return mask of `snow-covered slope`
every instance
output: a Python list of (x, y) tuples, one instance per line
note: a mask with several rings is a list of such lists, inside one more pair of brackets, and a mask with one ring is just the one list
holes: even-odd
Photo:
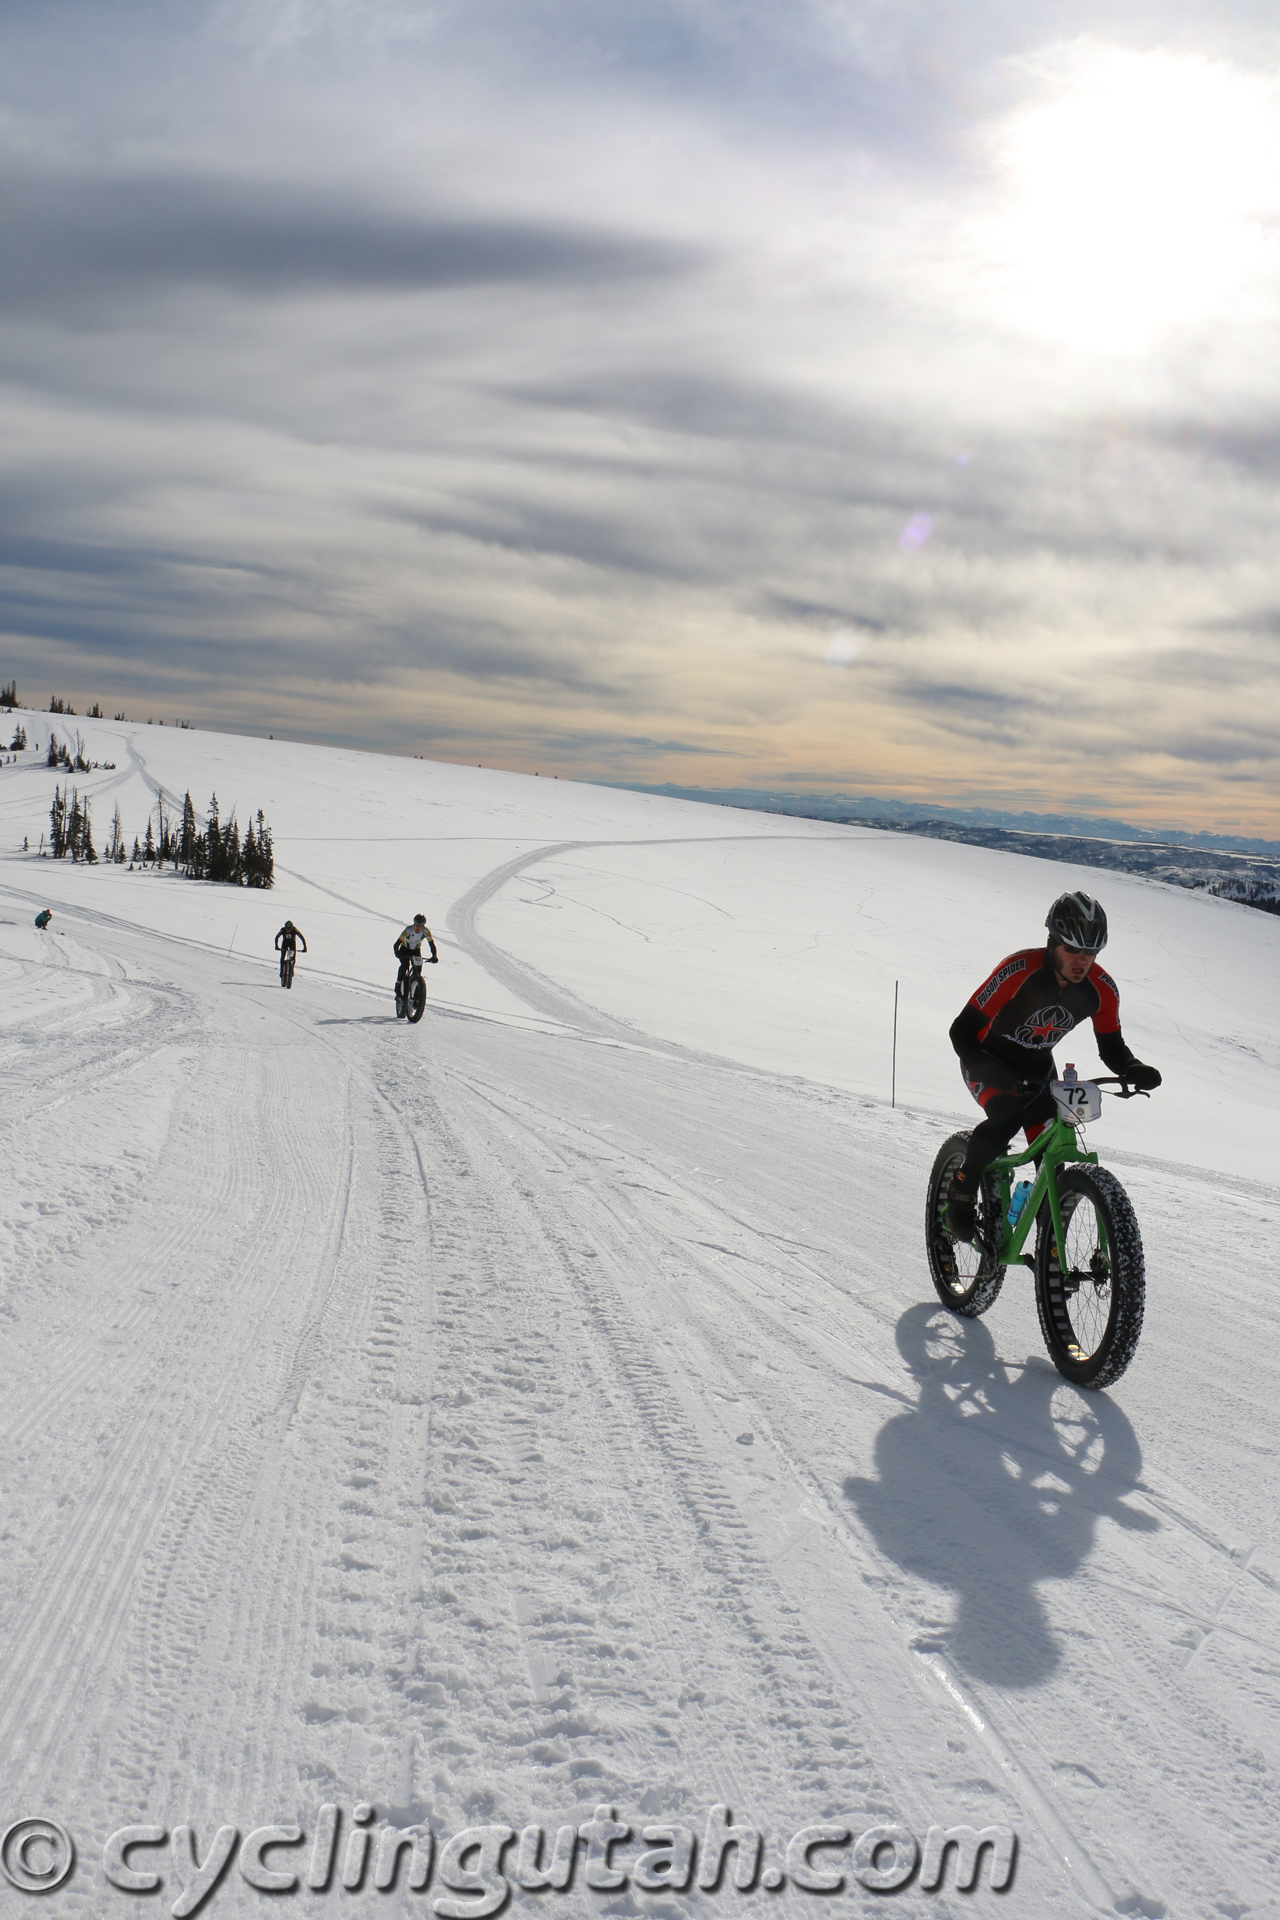
[[(322, 1804), (340, 1808), (341, 1855), (329, 1890), (295, 1890), (286, 1911), (427, 1911), (448, 1889), (348, 1892), (339, 1882), (356, 1803), (373, 1803), (377, 1828), (583, 1823), (604, 1803), (637, 1831), (617, 1856), (635, 1862), (641, 1826), (703, 1829), (716, 1802), (762, 1830), (777, 1891), (620, 1889), (513, 1894), (524, 1909), (683, 1914), (821, 1908), (787, 1839), (807, 1826), (1005, 1824), (1021, 1837), (1013, 1888), (962, 1895), (912, 1879), (895, 1912), (1274, 1912), (1280, 1560), (1269, 1349), (1280, 1213), (1272, 1161), (1280, 1056), (1271, 1004), (1280, 922), (1221, 901), (1105, 876), (1127, 1037), (1167, 1075), (1157, 1099), (1109, 1109), (1092, 1140), (1130, 1188), (1148, 1246), (1148, 1319), (1134, 1368), (1109, 1395), (1079, 1395), (1047, 1365), (1028, 1282), (1013, 1278), (984, 1322), (958, 1322), (933, 1305), (919, 1229), (925, 1176), (942, 1136), (973, 1118), (945, 1039), (949, 1019), (997, 956), (1030, 941), (1073, 870), (978, 849), (430, 763), (80, 719), (88, 756), (118, 767), (84, 776), (100, 846), (117, 800), (130, 843), (158, 793), (270, 819), (278, 881), (270, 895), (38, 859), (55, 777), (29, 752), (0, 770), (0, 1045), (7, 1176), (0, 1207), (5, 1535), (0, 1604), (10, 1654), (0, 1684), (7, 1819), (51, 1815), (75, 1834), (79, 1865), (40, 1910), (85, 1916), (169, 1911), (189, 1876), (179, 1840), (128, 1856), (165, 1880), (159, 1901), (104, 1878), (103, 1841), (123, 1825), (194, 1826), (201, 1859), (220, 1828), (296, 1823), (307, 1837), (266, 1860), (306, 1878)], [(392, 936), (420, 906), (441, 943), (427, 1020), (411, 1031), (391, 1018)], [(266, 1911), (234, 1853), (202, 1912)], [(277, 985), (271, 937), (287, 913), (309, 941), (291, 995)], [(845, 1903), (871, 1908), (848, 1844), (812, 1858), (846, 1875)], [(894, 983), (899, 983), (898, 1107), (889, 1107)], [(51, 717), (21, 715), (41, 758)]]

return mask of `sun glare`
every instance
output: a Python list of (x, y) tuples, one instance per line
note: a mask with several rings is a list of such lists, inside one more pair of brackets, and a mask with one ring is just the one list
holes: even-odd
[(1010, 317), (1083, 346), (1126, 348), (1144, 345), (1157, 330), (1205, 319), (1273, 268), (1280, 207), (1280, 90), (1274, 81), (1194, 57), (1079, 48), (1045, 75), (1047, 98), (1004, 121), (995, 149), (1010, 200), (997, 242)]

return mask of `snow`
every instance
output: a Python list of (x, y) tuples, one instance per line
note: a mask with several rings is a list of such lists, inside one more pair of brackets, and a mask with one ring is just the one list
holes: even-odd
[[(1133, 1197), (1147, 1247), (1148, 1314), (1135, 1365), (1104, 1395), (1069, 1388), (1045, 1357), (1028, 1278), (1014, 1274), (984, 1321), (959, 1321), (933, 1298), (920, 1234), (924, 1184), (940, 1140), (974, 1119), (945, 1036), (953, 1013), (1000, 955), (1036, 941), (1049, 899), (1089, 872), (966, 846), (495, 772), (142, 725), (21, 714), (35, 750), (0, 769), (0, 1047), (7, 1175), (1, 1195), (5, 1673), (0, 1681), (6, 1820), (49, 1815), (75, 1836), (77, 1868), (39, 1907), (58, 1916), (150, 1915), (183, 1904), (181, 1838), (127, 1856), (165, 1882), (159, 1898), (109, 1883), (102, 1846), (122, 1826), (194, 1827), (201, 1860), (220, 1829), (296, 1824), (305, 1839), (265, 1858), (306, 1878), (323, 1804), (340, 1808), (339, 1863), (328, 1891), (295, 1890), (286, 1912), (431, 1912), (447, 1888), (350, 1891), (339, 1884), (357, 1803), (373, 1803), (375, 1830), (430, 1822), (438, 1848), (468, 1827), (581, 1824), (608, 1805), (635, 1834), (614, 1856), (634, 1869), (644, 1827), (703, 1831), (716, 1803), (762, 1831), (770, 1869), (800, 1829), (1007, 1825), (1020, 1839), (1009, 1891), (904, 1888), (893, 1913), (1236, 1915), (1276, 1913), (1280, 1586), (1272, 1380), (1280, 1053), (1272, 1009), (1280, 920), (1227, 902), (1114, 874), (1100, 876), (1127, 1039), (1167, 1077), (1154, 1100), (1107, 1106), (1090, 1139)], [(278, 884), (267, 894), (38, 858), (56, 775), (40, 765), (51, 725), (118, 769), (82, 775), (100, 849), (117, 800), (130, 844), (156, 794), (267, 814)], [(822, 1910), (791, 1870), (781, 1891), (586, 1887), (513, 1896), (513, 1911), (663, 1916)], [(392, 937), (421, 907), (441, 947), (419, 1028), (391, 1017)], [(232, 1845), (202, 1913), (266, 1912)], [(271, 940), (287, 914), (309, 941), (290, 994), (280, 992)], [(883, 1911), (853, 1876), (853, 1842), (811, 1856), (846, 1875), (841, 1910)], [(898, 987), (897, 1106), (890, 1106), (894, 986)], [(1082, 1073), (1096, 1061), (1085, 1029), (1072, 1042)]]

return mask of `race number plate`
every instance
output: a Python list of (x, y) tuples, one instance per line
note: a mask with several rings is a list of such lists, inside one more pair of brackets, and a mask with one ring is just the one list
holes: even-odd
[(1055, 1081), (1051, 1083), (1052, 1095), (1059, 1108), (1067, 1119), (1077, 1125), (1098, 1119), (1101, 1113), (1102, 1100), (1101, 1089), (1094, 1083), (1082, 1080), (1071, 1085), (1061, 1081)]

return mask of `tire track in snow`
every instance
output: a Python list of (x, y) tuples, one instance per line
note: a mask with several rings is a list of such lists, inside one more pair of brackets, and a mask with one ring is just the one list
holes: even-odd
[[(597, 1193), (584, 1220), (577, 1188), (571, 1212), (509, 1149), (483, 1181), (486, 1192), (513, 1178), (525, 1214), (521, 1235), (542, 1244), (534, 1259), (540, 1320), (556, 1327), (556, 1354), (571, 1350), (579, 1386), (535, 1423), (540, 1451), (545, 1431), (571, 1419), (579, 1452), (595, 1463), (583, 1499), (606, 1504), (595, 1530), (619, 1552), (632, 1539), (626, 1579), (644, 1593), (642, 1632), (684, 1706), (670, 1737), (682, 1780), (693, 1760), (698, 1793), (742, 1799), (751, 1776), (756, 1807), (776, 1810), (778, 1802), (844, 1804), (873, 1820), (884, 1813), (892, 1796), (832, 1692), (830, 1671), (810, 1642), (796, 1608), (781, 1589), (668, 1382), (668, 1356), (644, 1325), (634, 1325), (615, 1267), (630, 1258), (629, 1234), (599, 1214)], [(546, 1597), (546, 1582), (510, 1542), (548, 1523), (542, 1496), (523, 1525), (524, 1497), (509, 1489), (527, 1479), (542, 1484), (536, 1450), (493, 1482), (494, 1465), (480, 1482), (455, 1466), (453, 1506), (489, 1536), (509, 1542), (502, 1563), (517, 1592), (516, 1614), (523, 1641), (536, 1646), (541, 1670), (529, 1675), (536, 1696), (560, 1670), (578, 1670), (574, 1694), (586, 1702), (606, 1681), (583, 1679), (583, 1636)], [(532, 1360), (526, 1331), (518, 1367), (511, 1335), (469, 1359), (468, 1404), (476, 1404), (470, 1378), (483, 1377), (485, 1393), (475, 1441), (482, 1459), (491, 1449), (482, 1436), (528, 1425), (519, 1397)], [(573, 1745), (591, 1735), (581, 1710), (566, 1705), (570, 1741), (557, 1761), (548, 1727), (546, 1766), (601, 1765), (572, 1758)], [(499, 1286), (513, 1330), (522, 1324), (521, 1299), (531, 1283), (508, 1268)], [(625, 1777), (654, 1767), (643, 1743), (621, 1766)], [(524, 1144), (533, 1158), (556, 1150), (537, 1136)], [(493, 1134), (482, 1108), (470, 1131)], [(510, 1230), (505, 1224), (494, 1235), (510, 1256)]]
[[(201, 1301), (186, 1297), (167, 1351), (191, 1344), (185, 1385), (197, 1390), (175, 1398), (173, 1378), (157, 1380), (121, 1432), (104, 1477), (81, 1502), (4, 1690), (0, 1692), (0, 1721), (11, 1753), (25, 1744), (40, 1774), (69, 1759), (63, 1742), (31, 1740), (29, 1730), (59, 1724), (72, 1691), (84, 1692), (88, 1651), (106, 1668), (126, 1614), (138, 1598), (143, 1547), (160, 1530), (161, 1563), (149, 1580), (156, 1591), (171, 1589), (177, 1555), (198, 1546), (194, 1592), (205, 1591), (207, 1568), (219, 1558), (218, 1538), (237, 1517), (233, 1491), (243, 1476), (245, 1454), (261, 1448), (244, 1416), (261, 1392), (275, 1338), (269, 1319), (281, 1287), (261, 1284), (259, 1235), (288, 1263), (288, 1250), (276, 1244), (292, 1211), (294, 1245), (301, 1239), (311, 1182), (299, 1179), (288, 1113), (279, 1113), (270, 1139), (243, 1118), (255, 1103), (241, 1096), (223, 1103), (222, 1150), (228, 1174), (219, 1209), (222, 1233), (238, 1211), (245, 1215), (244, 1251), (221, 1268)], [(221, 1333), (238, 1319), (264, 1364), (245, 1370)], [(267, 1206), (255, 1205), (262, 1172), (282, 1150), (276, 1179), (266, 1183)], [(212, 1309), (192, 1344), (186, 1321), (193, 1305)], [(133, 1749), (143, 1762), (153, 1744), (135, 1727)], [(79, 1659), (66, 1660), (63, 1648), (73, 1641), (86, 1651)]]
[[(112, 1379), (116, 1397), (123, 1397), (153, 1351), (154, 1327), (177, 1307), (159, 1286), (135, 1287), (140, 1263), (161, 1274), (171, 1271), (202, 1233), (213, 1236), (230, 1197), (226, 1188), (193, 1188), (193, 1203), (156, 1221), (148, 1204), (149, 1192), (177, 1176), (168, 1170), (193, 1150), (180, 1136), (194, 1124), (202, 1128), (206, 1150), (202, 1163), (216, 1169), (211, 1120), (199, 1110), (190, 1083), (178, 1089), (167, 1116), (165, 1137), (150, 1163), (134, 1147), (123, 1151), (133, 1167), (131, 1183), (124, 1192), (116, 1181), (117, 1204), (85, 1226), (93, 1234), (94, 1312), (75, 1315), (69, 1329), (58, 1326), (58, 1366), (52, 1373), (47, 1365), (10, 1365), (3, 1437), (10, 1450), (26, 1446), (55, 1416), (65, 1421), (80, 1389), (96, 1382), (101, 1367), (103, 1328), (110, 1324), (117, 1348)], [(27, 1306), (35, 1294), (43, 1307), (54, 1290), (67, 1292), (65, 1247), (56, 1256), (44, 1255), (26, 1285)], [(191, 1030), (176, 1025), (136, 1062), (140, 1066), (191, 1041)], [(108, 1322), (112, 1310), (123, 1316)]]
[[(275, 1404), (254, 1420), (251, 1444), (238, 1450), (232, 1434), (231, 1459), (215, 1454), (194, 1465), (180, 1504), (166, 1520), (176, 1551), (152, 1556), (140, 1587), (135, 1641), (139, 1649), (129, 1664), (146, 1662), (154, 1682), (126, 1747), (131, 1756), (151, 1755), (153, 1768), (178, 1727), (202, 1636), (207, 1640), (206, 1613), (210, 1598), (226, 1591), (229, 1568), (270, 1565), (272, 1550), (269, 1532), (247, 1551), (248, 1515), (267, 1489), (276, 1490), (281, 1445), (297, 1404), (342, 1245), (352, 1174), (353, 1143), (349, 1086), (343, 1099), (342, 1145), (337, 1179), (327, 1202), (321, 1256), (311, 1278), (310, 1263), (295, 1255), (286, 1262), (304, 1284), (296, 1289), (303, 1316), (279, 1343), (273, 1371), (282, 1384), (271, 1389)], [(248, 1631), (236, 1634), (235, 1692), (247, 1688), (253, 1697), (242, 1703), (247, 1726), (279, 1726), (274, 1690), (281, 1677), (279, 1656)], [(301, 1154), (305, 1215), (318, 1211), (323, 1186), (314, 1157)], [(283, 1554), (273, 1573), (262, 1583), (275, 1609), (287, 1611), (291, 1583)], [(287, 1090), (277, 1083), (270, 1106), (278, 1113), (287, 1102)], [(223, 1513), (221, 1529), (210, 1528), (207, 1515), (215, 1508)], [(292, 1171), (284, 1160), (275, 1170), (278, 1179)]]
[[(287, 1261), (294, 1315), (265, 1372), (259, 1410), (241, 1433), (224, 1526), (205, 1541), (197, 1564), (180, 1568), (180, 1591), (192, 1596), (206, 1593), (214, 1604), (202, 1622), (199, 1669), (191, 1685), (190, 1662), (169, 1658), (177, 1688), (162, 1729), (167, 1769), (174, 1782), (190, 1776), (174, 1732), (186, 1719), (198, 1725), (198, 1780), (211, 1820), (223, 1818), (215, 1803), (272, 1807), (294, 1790), (285, 1752), (291, 1730), (293, 1693), (311, 1604), (313, 1571), (307, 1549), (317, 1496), (325, 1493), (310, 1460), (299, 1484), (293, 1426), (324, 1343), (324, 1328), (341, 1288), (357, 1156), (352, 1087), (348, 1081), (341, 1100), (341, 1135), (332, 1182), (314, 1151), (281, 1165), (280, 1175), (306, 1181), (308, 1216), (323, 1211), (323, 1232), (308, 1234)], [(158, 1594), (155, 1622), (160, 1639), (167, 1631), (168, 1607)], [(208, 1462), (221, 1498), (228, 1492), (216, 1461)], [(213, 1491), (197, 1491), (195, 1510), (202, 1516)], [(242, 1566), (256, 1570), (252, 1580), (237, 1577)]]
[[(156, 1510), (163, 1510), (175, 1487), (185, 1454), (193, 1443), (191, 1409), (175, 1404), (169, 1383), (161, 1379), (146, 1389), (142, 1405), (126, 1424), (100, 1480), (77, 1505), (75, 1521), (47, 1580), (44, 1598), (33, 1605), (33, 1622), (19, 1645), (8, 1686), (0, 1690), (0, 1743), (19, 1751), (26, 1743), (28, 1730), (42, 1724), (56, 1724), (68, 1692), (82, 1676), (57, 1656), (63, 1638), (91, 1645), (97, 1657), (109, 1652), (129, 1591), (140, 1550), (139, 1539)], [(223, 1203), (234, 1197), (235, 1180)]]
[[(197, 1796), (214, 1822), (232, 1805), (296, 1807), (304, 1821), (334, 1791), (357, 1799), (391, 1781), (387, 1798), (409, 1797), (413, 1768), (401, 1722), (405, 1702), (397, 1678), (420, 1531), (422, 1458), (430, 1388), (430, 1289), (417, 1286), (429, 1199), (411, 1131), (381, 1090), (361, 1051), (318, 1035), (299, 1002), (284, 1002), (277, 1017), (298, 1040), (322, 1038), (324, 1061), (336, 1063), (357, 1098), (350, 1176), (311, 1313), (282, 1372), (279, 1400), (269, 1423), (276, 1438), (260, 1463), (229, 1554), (233, 1564), (252, 1565), (258, 1576), (225, 1597), (204, 1637), (201, 1680), (192, 1701), (198, 1726), (185, 1759), (170, 1746), (167, 1765), (174, 1781), (198, 1781)], [(201, 1710), (199, 1689), (220, 1674), (216, 1711)]]
[(592, 1036), (696, 1062), (721, 1065), (732, 1064), (647, 1032), (615, 1018), (588, 1003), (521, 960), (499, 948), (479, 932), (476, 921), (479, 910), (524, 871), (558, 855), (595, 848), (705, 844), (734, 841), (781, 840), (800, 838), (796, 835), (734, 835), (728, 834), (633, 840), (575, 840), (549, 844), (520, 855), (491, 870), (449, 907), (445, 923), (465, 952), (506, 989), (542, 1017)]

